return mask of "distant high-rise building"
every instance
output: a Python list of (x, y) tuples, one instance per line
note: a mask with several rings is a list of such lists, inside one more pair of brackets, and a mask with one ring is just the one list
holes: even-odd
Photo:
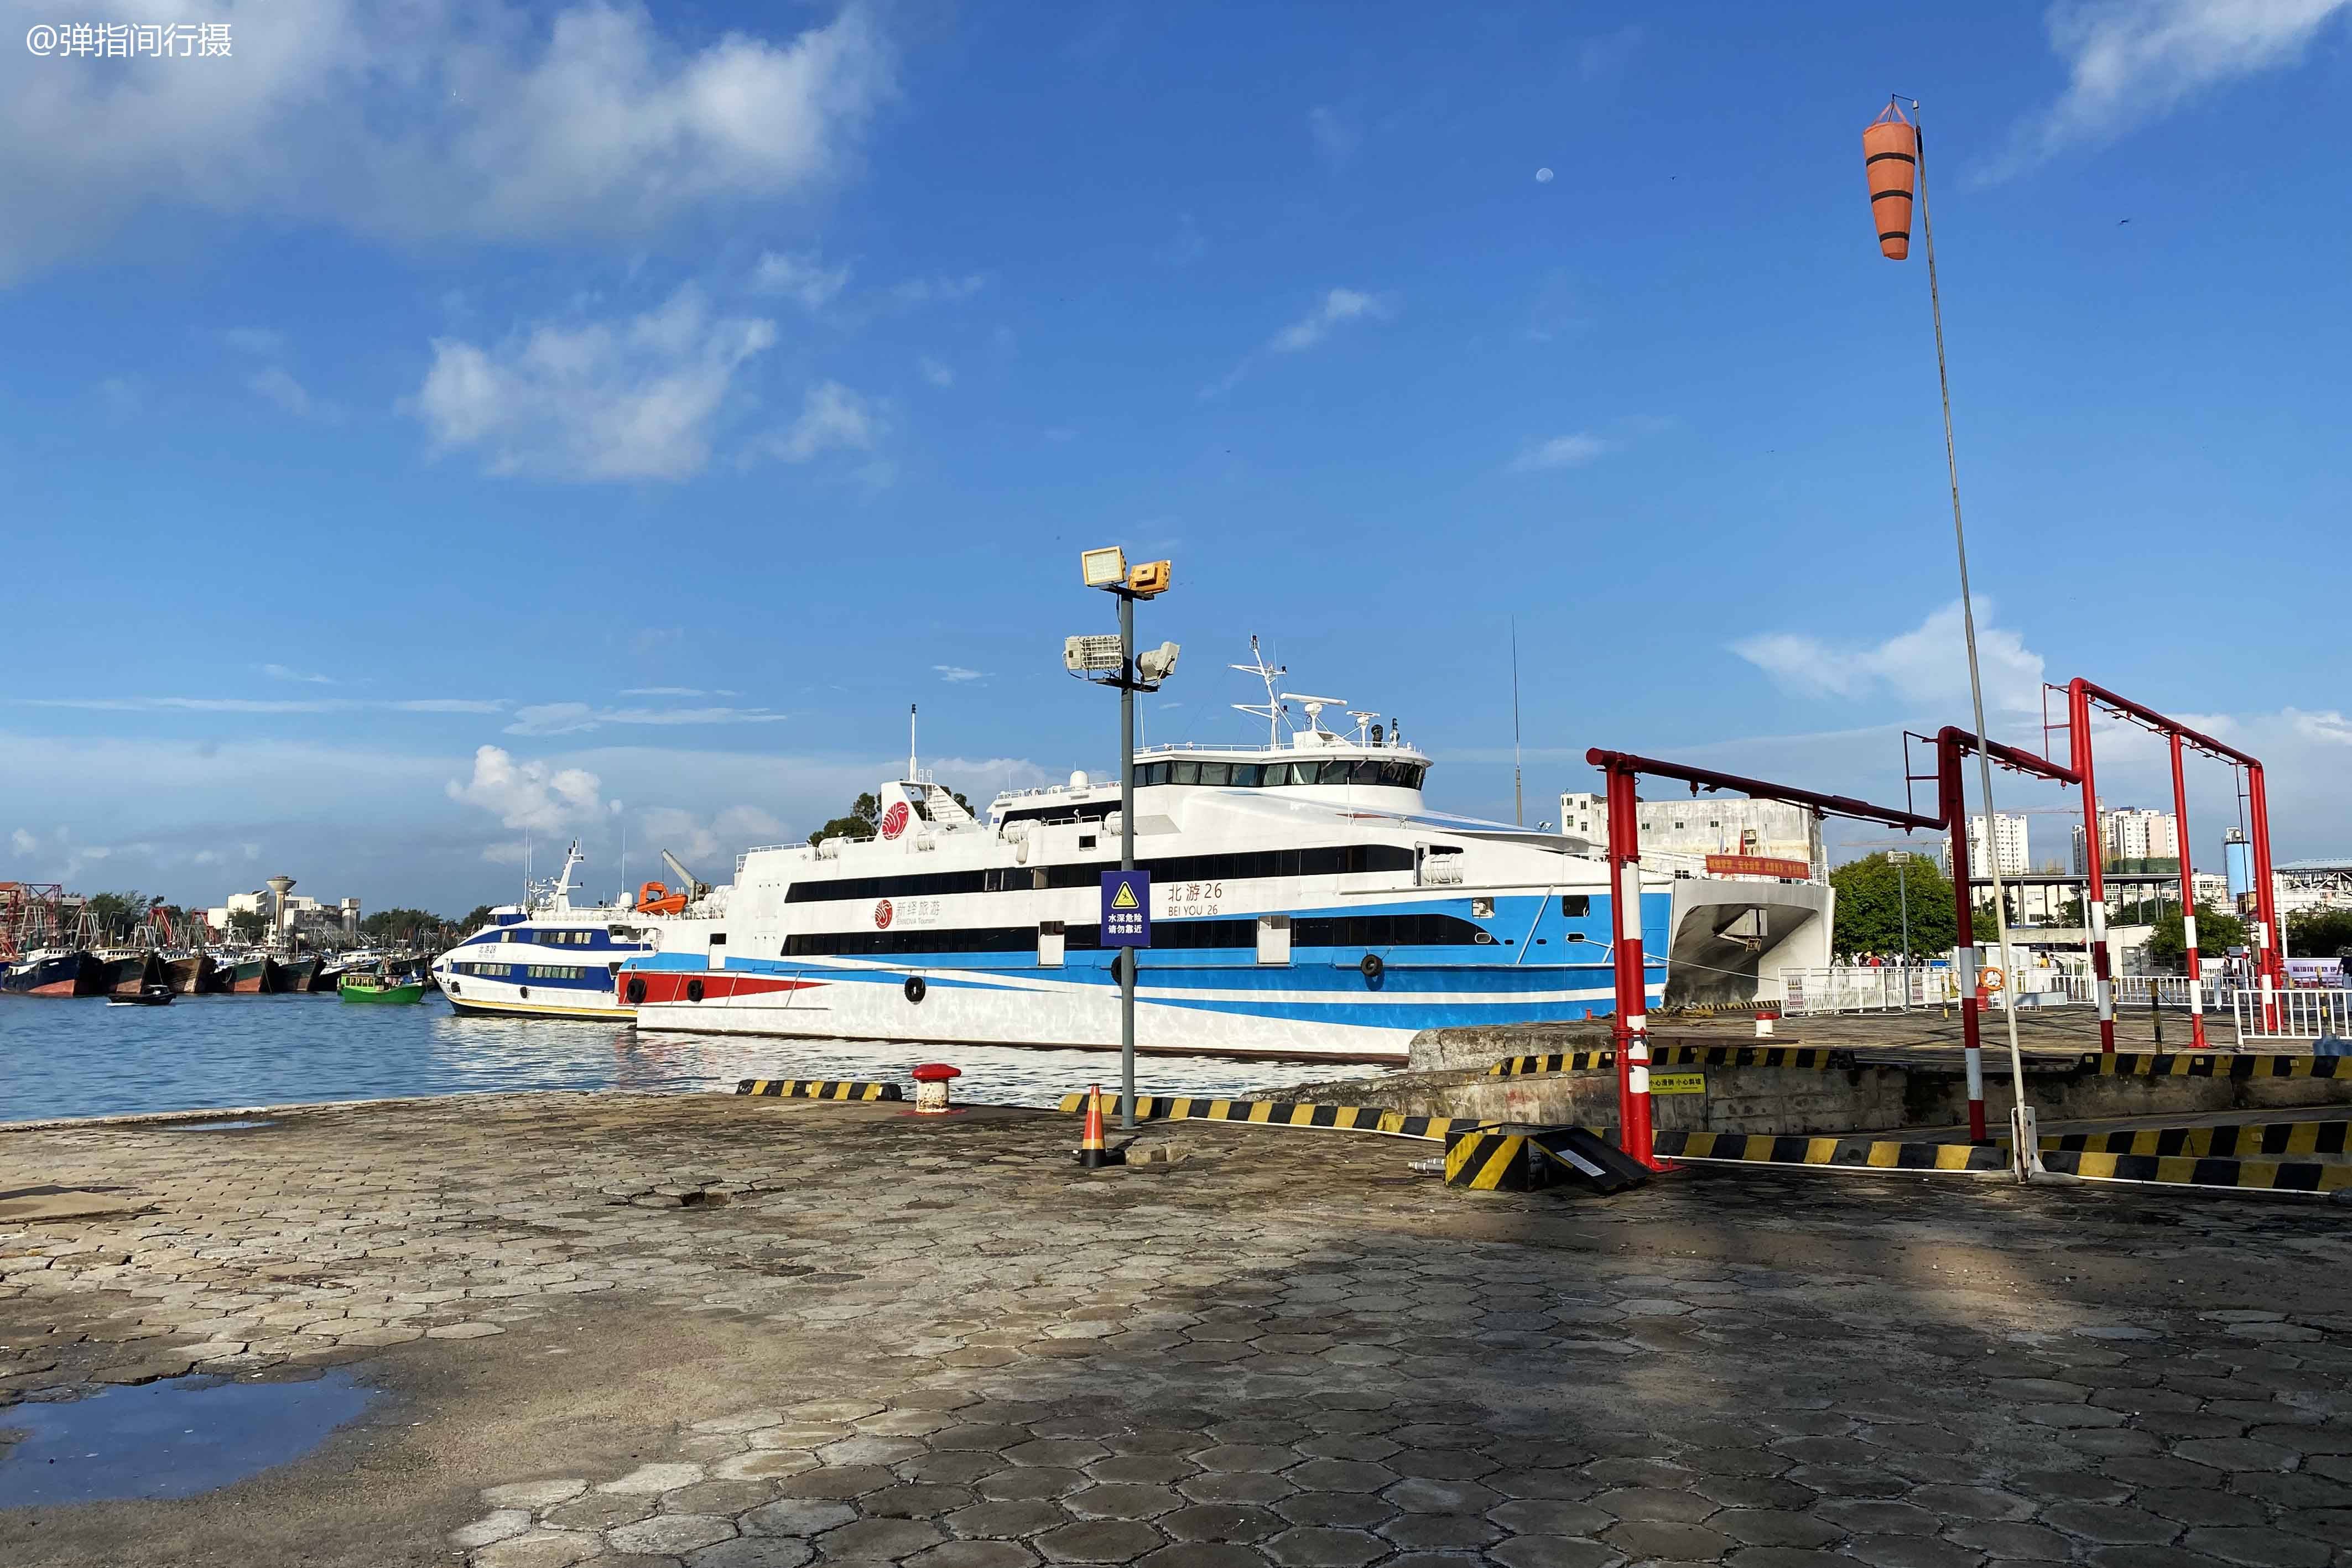
[[(2102, 809), (2098, 813), (2103, 868), (2150, 870), (2149, 862), (2171, 862), (2177, 866), (2180, 855), (2177, 820), (2172, 813), (2144, 808)], [(2077, 875), (2088, 873), (2084, 829), (2078, 823), (2072, 831), (2073, 869)]]
[[(2025, 814), (1995, 813), (1991, 841), (1998, 852), (1998, 869), (2003, 876), (2022, 876), (2031, 871), (2028, 826), (2029, 819)], [(1969, 818), (1970, 875), (1989, 875), (1996, 862), (1988, 854), (1986, 820), (1981, 814)], [(1948, 873), (1952, 863), (1948, 834), (1943, 861)]]

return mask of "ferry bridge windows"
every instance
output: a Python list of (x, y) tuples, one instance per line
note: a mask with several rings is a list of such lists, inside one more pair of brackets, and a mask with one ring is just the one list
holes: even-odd
[(1419, 789), (1427, 769), (1424, 764), (1394, 758), (1251, 763), (1188, 758), (1165, 758), (1139, 765), (1135, 779), (1139, 787), (1161, 785), (1263, 788), (1340, 784)]
[[(1224, 854), (1162, 857), (1140, 862), (1159, 882), (1202, 882), (1413, 871), (1415, 853), (1402, 845), (1350, 844)], [(1037, 868), (1010, 867), (891, 877), (869, 877), (793, 883), (785, 894), (788, 904), (837, 900), (866, 901), (1028, 889), (1095, 887), (1102, 866), (1097, 862)]]

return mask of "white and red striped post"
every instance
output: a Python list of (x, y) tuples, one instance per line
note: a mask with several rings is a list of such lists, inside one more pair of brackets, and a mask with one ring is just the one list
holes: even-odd
[(2284, 986), (2284, 933), (2277, 923), (2264, 774), (2260, 763), (2248, 763), (2248, 782), (2257, 916), (2256, 926), (2258, 979), (2264, 1030), (2274, 1034), (2279, 1028), (2278, 992)]
[(1653, 1168), (1660, 1168), (1654, 1159), (1646, 1013), (1646, 967), (1643, 939), (1637, 773), (1621, 762), (1611, 762), (1604, 770), (1608, 821), (1608, 848), (1614, 922), (1613, 971), (1616, 1019), (1613, 1030), (1620, 1090), (1620, 1145), (1626, 1154)]
[(1988, 1142), (1980, 1025), (1981, 998), (1978, 954), (1975, 946), (1969, 827), (1958, 732), (1947, 727), (1937, 737), (1939, 805), (1944, 821), (1949, 825), (1950, 859), (1956, 903), (1956, 956), (1958, 960), (1969, 1138), (1974, 1145)]
[(2176, 802), (2176, 843), (2183, 910), (2183, 925), (2191, 1019), (2191, 1048), (2200, 1052), (2208, 1049), (2202, 996), (2201, 967), (2196, 924), (2192, 866), (2186, 805), (2182, 739), (2177, 728), (2169, 733), (2169, 748)]
[(2116, 1053), (2115, 991), (2105, 916), (2103, 870), (2104, 844), (2099, 820), (2090, 731), (2091, 704), (2084, 681), (2077, 677), (2068, 686), (2070, 749), (2084, 802), (2086, 862), (2088, 883), (2084, 895), (2084, 916), (2092, 936), (2092, 960), (2102, 1054)]

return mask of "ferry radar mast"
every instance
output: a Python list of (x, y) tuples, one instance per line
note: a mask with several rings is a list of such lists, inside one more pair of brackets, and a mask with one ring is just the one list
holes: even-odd
[(1254, 662), (1249, 665), (1236, 664), (1228, 666), (1239, 672), (1258, 676), (1264, 684), (1266, 695), (1265, 704), (1231, 704), (1238, 711), (1265, 717), (1269, 726), (1269, 747), (1279, 750), (1283, 743), (1280, 729), (1280, 717), (1286, 711), (1277, 691), (1278, 678), (1286, 674), (1286, 666), (1268, 665), (1261, 651), (1258, 637), (1253, 633), (1250, 640)]

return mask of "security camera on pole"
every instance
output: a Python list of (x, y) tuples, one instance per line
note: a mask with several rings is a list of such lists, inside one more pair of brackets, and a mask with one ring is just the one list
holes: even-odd
[(1115, 966), (1120, 981), (1122, 1072), (1120, 1128), (1128, 1133), (1136, 1129), (1135, 1019), (1136, 948), (1150, 945), (1149, 873), (1136, 871), (1134, 856), (1134, 694), (1156, 691), (1175, 668), (1180, 646), (1169, 642), (1138, 657), (1134, 651), (1134, 601), (1157, 597), (1171, 586), (1171, 562), (1163, 560), (1129, 567), (1122, 549), (1113, 547), (1082, 552), (1082, 578), (1086, 585), (1113, 593), (1119, 600), (1118, 636), (1084, 635), (1066, 639), (1065, 664), (1069, 673), (1120, 691), (1120, 873), (1104, 876), (1102, 941), (1116, 951)]

